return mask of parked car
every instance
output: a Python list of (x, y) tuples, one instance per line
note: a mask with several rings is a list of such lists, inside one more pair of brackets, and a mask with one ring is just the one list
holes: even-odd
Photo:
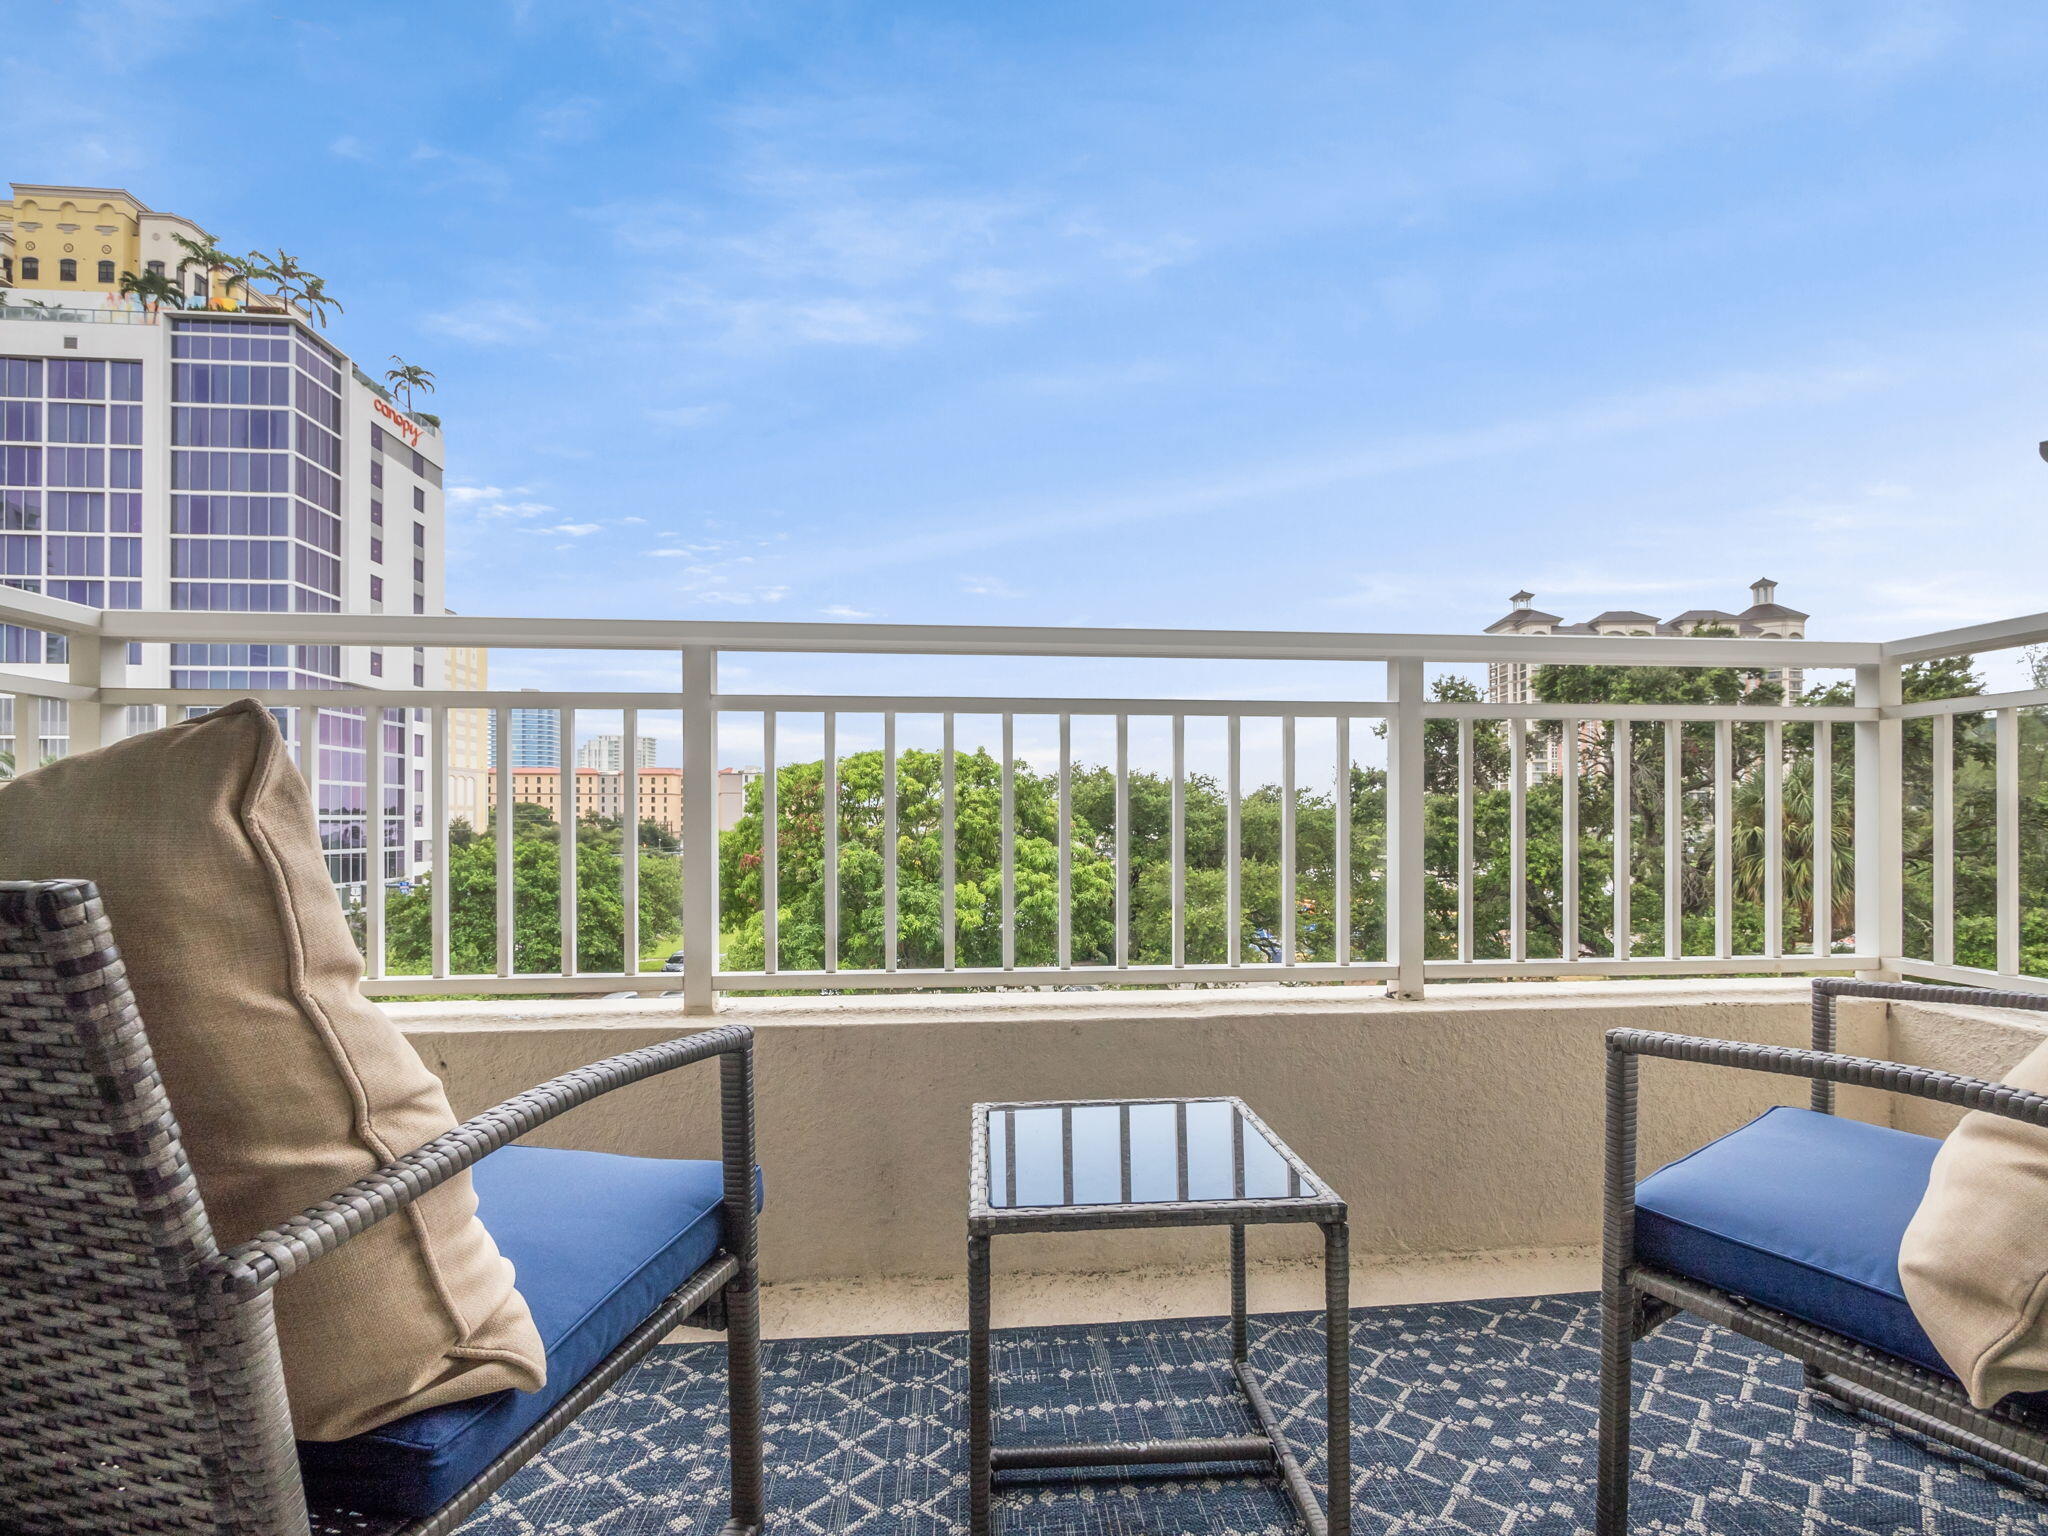
[(662, 967), (663, 972), (680, 972), (684, 970), (684, 953), (681, 949), (668, 956)]

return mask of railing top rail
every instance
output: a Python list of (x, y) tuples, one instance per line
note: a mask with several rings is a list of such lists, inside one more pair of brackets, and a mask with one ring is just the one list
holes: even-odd
[[(1190, 697), (968, 696), (768, 693), (714, 695), (713, 707), (729, 713), (950, 715), (1267, 717), (1380, 719), (1396, 709), (1386, 700), (1227, 699)], [(109, 687), (96, 694), (102, 703), (221, 706), (249, 697), (274, 707), (498, 708), (595, 711), (680, 709), (685, 695), (675, 691), (317, 689), (313, 690)], [(1594, 704), (1423, 702), (1422, 716), (1431, 720), (1626, 721), (1848, 723), (1935, 712), (1951, 702), (1979, 711), (2010, 701), (2048, 703), (2045, 695), (1995, 696), (1903, 707), (1669, 703), (1665, 704)], [(75, 698), (92, 696), (92, 691), (78, 687), (57, 695), (54, 685), (21, 678), (19, 690)]]
[(0, 623), (10, 623), (63, 634), (93, 634), (100, 630), (103, 611), (0, 584)]
[(1689, 637), (1449, 635), (1274, 631), (607, 619), (535, 619), (438, 616), (109, 611), (100, 616), (100, 630), (110, 638), (136, 641), (277, 643), (646, 651), (705, 646), (724, 651), (1054, 657), (1378, 662), (1410, 658), (1445, 663), (1497, 661), (1759, 667), (1849, 667), (1878, 663), (1884, 652), (1878, 643)]
[(2038, 613), (1993, 622), (1941, 631), (1885, 642), (1882, 648), (1885, 660), (1905, 663), (2048, 642), (2048, 613)]

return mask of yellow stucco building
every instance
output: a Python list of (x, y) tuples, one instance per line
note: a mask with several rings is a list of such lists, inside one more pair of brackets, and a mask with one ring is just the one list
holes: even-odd
[[(126, 190), (13, 183), (11, 197), (0, 201), (0, 273), (19, 289), (97, 294), (117, 289), (121, 272), (156, 270), (177, 280), (185, 254), (175, 235), (204, 243), (213, 237), (189, 218), (152, 209)], [(204, 296), (206, 275), (189, 267), (181, 281), (189, 295)]]

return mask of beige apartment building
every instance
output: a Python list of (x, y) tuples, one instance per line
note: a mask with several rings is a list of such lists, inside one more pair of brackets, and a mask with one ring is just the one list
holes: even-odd
[[(474, 828), (483, 827), (492, 802), (489, 795), (491, 715), (488, 710), (449, 710), (447, 751), (448, 807), (450, 819), (461, 818)], [(455, 691), (485, 690), (488, 685), (489, 650), (478, 647), (448, 648), (444, 653), (446, 686)]]
[[(682, 770), (657, 767), (638, 770), (636, 777), (638, 820), (653, 823), (679, 838), (682, 832)], [(626, 775), (588, 768), (576, 770), (576, 817), (623, 817)], [(562, 789), (560, 768), (514, 767), (511, 772), (513, 802), (545, 807), (558, 823), (562, 820)], [(496, 776), (490, 775), (487, 788), (488, 811), (495, 811), (498, 796)]]

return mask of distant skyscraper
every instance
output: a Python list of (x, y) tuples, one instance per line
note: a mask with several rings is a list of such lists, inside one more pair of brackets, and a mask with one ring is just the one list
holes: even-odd
[[(624, 768), (624, 737), (620, 733), (595, 736), (580, 744), (576, 754), (576, 767), (596, 769), (608, 773), (621, 773)], [(642, 768), (654, 766), (656, 758), (656, 741), (653, 737), (639, 736), (636, 740), (635, 766)]]
[[(555, 710), (513, 708), (509, 713), (511, 764), (514, 768), (560, 768), (560, 716)], [(493, 730), (489, 763), (494, 769), (498, 763), (499, 744)]]

